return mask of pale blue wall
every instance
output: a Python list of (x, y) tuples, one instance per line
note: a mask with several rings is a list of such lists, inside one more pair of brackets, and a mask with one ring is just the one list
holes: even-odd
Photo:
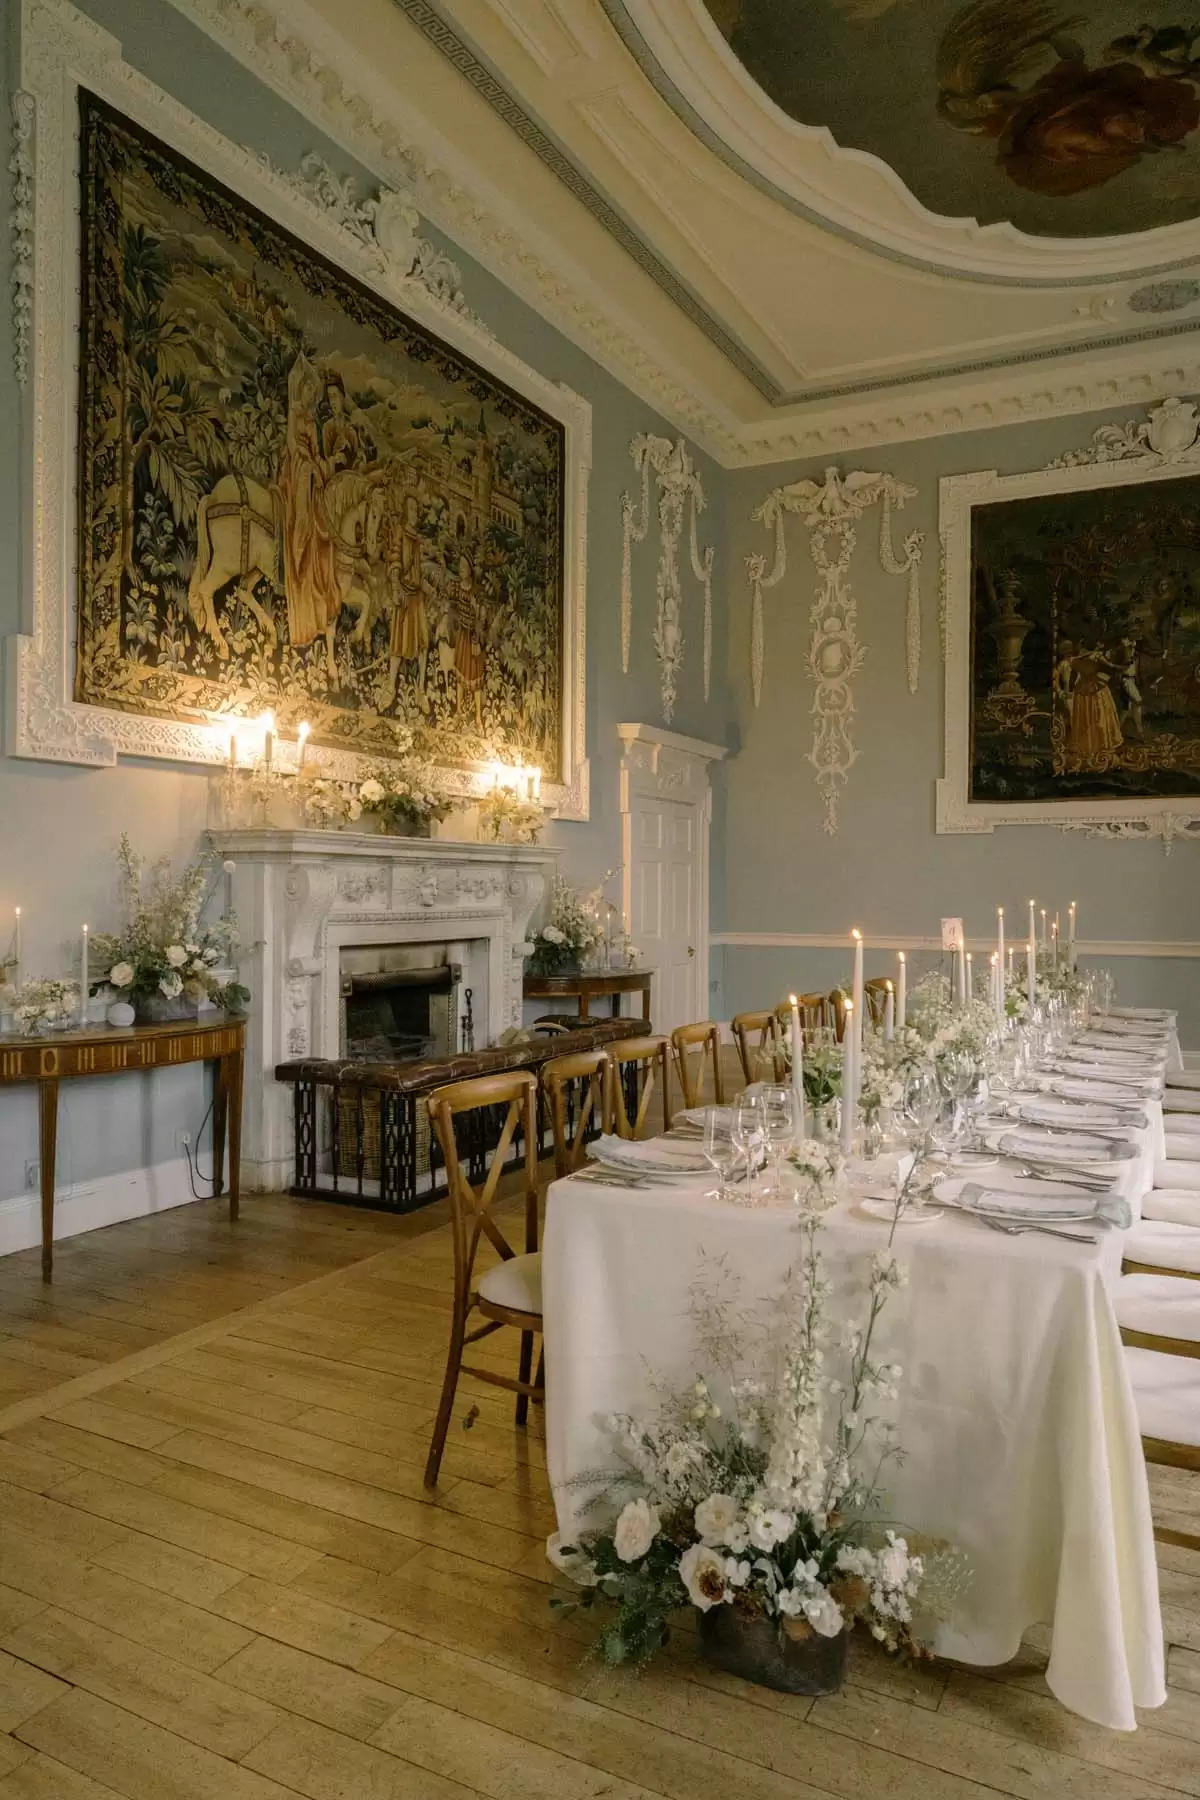
[[(939, 476), (992, 467), (1004, 473), (1039, 467), (1066, 449), (1086, 444), (1099, 423), (1137, 412), (1130, 406), (1121, 411), (854, 452), (839, 461), (842, 468), (886, 469), (920, 490), (897, 520), (897, 530), (925, 529), (920, 692), (908, 695), (904, 657), (905, 584), (879, 568), (876, 513), (864, 518), (851, 571), (867, 659), (855, 685), (854, 741), (860, 751), (840, 806), (841, 831), (828, 837), (810, 763), (812, 684), (804, 672), (814, 574), (801, 521), (788, 522), (788, 572), (782, 584), (764, 596), (767, 657), (761, 707), (753, 707), (749, 677), (749, 594), (743, 571), (746, 552), (771, 549), (767, 532), (749, 516), (771, 488), (803, 476), (821, 478), (820, 463), (790, 464), (732, 474), (725, 484), (727, 566), (733, 576), (728, 654), (737, 756), (726, 765), (722, 808), (726, 887), (713, 930), (835, 934), (859, 925), (866, 934), (937, 935), (940, 917), (962, 915), (969, 931), (983, 936), (993, 926), (997, 904), (1017, 915), (1032, 894), (1063, 912), (1072, 898), (1081, 906), (1082, 936), (1103, 939), (1200, 940), (1200, 844), (1179, 844), (1166, 856), (1161, 845), (1104, 841), (1047, 827), (998, 829), (991, 835), (937, 836), (934, 827), (934, 783), (942, 771), (942, 671), (938, 634), (937, 489)], [(848, 975), (848, 957), (838, 953), (736, 947), (721, 954), (723, 1012), (766, 1005), (791, 988), (819, 989)], [(1120, 960), (1112, 963), (1122, 995), (1134, 1002), (1180, 1004), (1186, 1039), (1200, 1048), (1200, 960)], [(895, 955), (868, 957), (868, 973), (891, 973)]]
[[(620, 862), (616, 723), (621, 720), (661, 721), (656, 665), (650, 643), (654, 593), (654, 541), (642, 545), (635, 562), (637, 608), (634, 667), (623, 677), (619, 662), (620, 494), (634, 476), (627, 445), (636, 432), (674, 430), (454, 245), (447, 246), (462, 265), (467, 299), (501, 341), (545, 375), (568, 384), (592, 404), (593, 456), (589, 507), (587, 716), (592, 806), (590, 823), (555, 825), (547, 840), (562, 846), (564, 872), (586, 885)], [(192, 852), (206, 811), (206, 777), (188, 769), (125, 761), (115, 770), (95, 771), (0, 758), (0, 937), (16, 902), (26, 907), (26, 973), (61, 971), (84, 918), (98, 928), (112, 916), (114, 893), (112, 851), (123, 828), (149, 856)], [(128, 0), (85, 0), (84, 9), (121, 40), (127, 60), (232, 139), (293, 169), (307, 150), (317, 150), (344, 174), (355, 171), (344, 155), (168, 6)], [(132, 1082), (87, 1084), (66, 1095), (60, 1166), (67, 1181), (171, 1158), (179, 1129), (196, 1130), (205, 1106), (198, 1071), (180, 1071), (144, 1082), (135, 1098)], [(7, 347), (0, 361), (0, 638), (15, 630), (18, 621), (16, 508), (17, 394)], [(711, 740), (723, 737), (730, 702), (720, 667), (708, 704), (701, 692), (698, 588), (686, 582), (688, 649), (673, 728)], [(26, 1162), (37, 1156), (36, 1116), (31, 1094), (9, 1092), (0, 1097), (0, 1200), (23, 1191)], [(720, 473), (702, 456), (699, 464), (712, 501), (704, 522), (711, 539), (721, 535)], [(7, 322), (9, 232), (7, 211), (0, 212), (0, 279)], [(716, 584), (716, 642), (726, 641), (722, 585)], [(378, 184), (361, 170), (364, 194)], [(3, 88), (13, 84), (11, 51)]]

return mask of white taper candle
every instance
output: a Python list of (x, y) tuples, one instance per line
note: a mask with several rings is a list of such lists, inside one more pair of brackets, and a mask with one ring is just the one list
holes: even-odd
[(906, 954), (902, 950), (898, 955), (898, 973), (896, 1011), (896, 1022), (899, 1029), (903, 1030), (906, 1026), (906, 983), (907, 973)]
[(790, 1018), (791, 1077), (799, 1136), (805, 1136), (805, 1109), (803, 1075), (803, 1036), (797, 995), (789, 996)]

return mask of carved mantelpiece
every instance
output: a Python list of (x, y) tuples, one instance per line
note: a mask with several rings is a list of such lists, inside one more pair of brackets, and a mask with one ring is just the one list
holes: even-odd
[(248, 1029), (243, 1157), (244, 1185), (266, 1191), (286, 1186), (291, 1178), (290, 1094), (272, 1078), (277, 1062), (303, 1055), (336, 1057), (340, 1052), (340, 952), (343, 946), (446, 941), (462, 947), (465, 983), (473, 988), (479, 1043), (489, 1043), (508, 1027), (521, 1024), (524, 951), (531, 920), (544, 894), (557, 852), (540, 846), (466, 843), (326, 831), (253, 828), (224, 830), (212, 834), (219, 855), (234, 862), (233, 899), (244, 946), (240, 973), (254, 995)]

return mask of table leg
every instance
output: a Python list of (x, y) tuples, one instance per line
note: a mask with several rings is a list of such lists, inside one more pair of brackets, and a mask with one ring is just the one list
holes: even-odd
[(227, 1059), (224, 1055), (216, 1059), (214, 1070), (213, 1125), (213, 1166), (214, 1196), (219, 1196), (225, 1191), (225, 1156), (229, 1095)]
[(228, 1129), (229, 1151), (229, 1214), (231, 1222), (236, 1222), (239, 1216), (240, 1196), (240, 1174), (244, 1061), (244, 1050), (238, 1049), (228, 1056)]
[(612, 993), (610, 1004), (611, 1016), (615, 1018), (620, 1017), (621, 1007), (621, 995), (619, 990)]
[(52, 1280), (53, 1262), (53, 1221), (56, 1167), (58, 1095), (59, 1084), (57, 1078), (50, 1077), (39, 1080), (39, 1104), (41, 1183), (42, 1280), (47, 1283)]

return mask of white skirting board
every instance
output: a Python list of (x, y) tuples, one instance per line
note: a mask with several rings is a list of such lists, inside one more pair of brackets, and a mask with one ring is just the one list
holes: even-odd
[[(192, 1202), (195, 1197), (190, 1186), (188, 1165), (183, 1157), (149, 1167), (115, 1174), (75, 1184), (55, 1195), (54, 1236), (57, 1241), (124, 1220), (158, 1213)], [(0, 1256), (41, 1245), (40, 1197), (35, 1193), (16, 1196), (0, 1203)]]

